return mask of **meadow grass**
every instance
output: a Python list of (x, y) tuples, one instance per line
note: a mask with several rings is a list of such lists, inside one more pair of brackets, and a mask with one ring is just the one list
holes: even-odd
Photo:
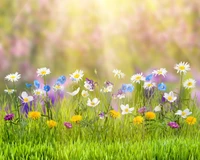
[[(6, 122), (1, 119), (0, 124), (0, 134), (1, 138), (0, 145), (1, 150), (0, 159), (49, 159), (73, 160), (112, 159), (140, 159), (182, 159), (198, 159), (200, 155), (198, 151), (200, 134), (198, 125), (185, 125), (183, 119), (181, 129), (171, 129), (167, 124), (167, 122), (159, 119), (148, 121), (141, 125), (133, 125), (133, 117), (136, 115), (125, 115), (115, 119), (109, 116), (102, 120), (97, 118), (100, 110), (108, 108), (102, 104), (108, 103), (105, 97), (101, 96), (104, 101), (99, 108), (89, 108), (83, 104), (85, 100), (73, 101), (74, 97), (68, 99), (64, 99), (53, 106), (52, 111), (55, 119), (58, 123), (57, 127), (50, 129), (46, 124), (46, 117), (42, 117), (38, 120), (34, 120), (24, 117), (18, 125), (16, 125)], [(68, 129), (62, 124), (66, 121), (70, 122), (70, 118), (75, 112), (79, 112), (85, 118), (79, 123), (73, 123), (73, 128)], [(199, 113), (197, 104), (193, 103), (191, 110), (195, 113), (195, 117), (199, 117)], [(131, 100), (126, 103), (133, 103)], [(2, 113), (0, 117), (4, 117)], [(157, 118), (161, 115), (157, 114)], [(38, 106), (39, 109), (42, 106)]]
[[(200, 134), (199, 127), (199, 120), (200, 114), (198, 105), (195, 99), (191, 99), (191, 89), (194, 88), (196, 82), (190, 79), (186, 85), (183, 85), (183, 73), (181, 77), (179, 92), (166, 92), (166, 84), (160, 83), (157, 88), (155, 82), (147, 80), (140, 74), (136, 74), (131, 77), (132, 81), (136, 85), (128, 84), (123, 84), (116, 94), (112, 92), (113, 84), (107, 80), (102, 88), (97, 81), (97, 83), (86, 78), (85, 82), (76, 83), (70, 86), (73, 92), (68, 92), (62, 99), (59, 91), (63, 92), (63, 90), (59, 90), (66, 81), (66, 76), (59, 77), (54, 85), (54, 91), (51, 92), (45, 76), (44, 78), (44, 87), (40, 90), (40, 94), (35, 94), (40, 87), (40, 81), (34, 81), (35, 90), (29, 87), (19, 95), (16, 91), (11, 93), (0, 96), (1, 111), (0, 112), (0, 159), (16, 160), (19, 159), (34, 159), (77, 160), (105, 160), (128, 160), (133, 159), (142, 160), (173, 159), (177, 160), (200, 159), (200, 154), (198, 151)], [(71, 76), (72, 82), (83, 76), (83, 72), (77, 70)], [(41, 68), (37, 72), (41, 71), (40, 75), (50, 74), (50, 70), (46, 68)], [(84, 91), (85, 88), (91, 92), (86, 96), (78, 91)], [(6, 76), (10, 79), (17, 77), (17, 73)], [(185, 68), (188, 69), (189, 65), (185, 63)], [(164, 75), (165, 75), (165, 69), (161, 69)], [(15, 82), (12, 87), (16, 90)], [(34, 97), (29, 95), (35, 93)], [(180, 69), (184, 69), (183, 65)], [(53, 92), (53, 99), (51, 94)]]

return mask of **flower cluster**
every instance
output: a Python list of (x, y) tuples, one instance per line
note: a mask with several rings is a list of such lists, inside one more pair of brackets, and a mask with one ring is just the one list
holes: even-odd
[[(197, 119), (193, 116), (191, 116), (194, 112), (192, 107), (187, 102), (193, 99), (190, 96), (191, 89), (195, 88), (196, 82), (193, 78), (185, 79), (185, 75), (190, 69), (190, 64), (182, 62), (174, 66), (174, 68), (178, 74), (179, 72), (181, 77), (180, 91), (168, 90), (167, 86), (164, 82), (163, 79), (167, 77), (167, 72), (166, 68), (160, 68), (145, 76), (143, 73), (137, 73), (131, 76), (129, 83), (122, 83), (114, 94), (114, 84), (110, 81), (105, 81), (102, 87), (98, 83), (91, 79), (87, 78), (82, 82), (85, 73), (81, 70), (77, 70), (73, 73), (69, 75), (69, 80), (71, 85), (64, 85), (67, 79), (63, 74), (55, 80), (53, 84), (48, 83), (47, 76), (51, 73), (50, 69), (45, 67), (37, 69), (36, 74), (42, 79), (38, 80), (34, 80), (33, 83), (25, 83), (26, 91), (21, 92), (20, 96), (13, 96), (16, 100), (16, 104), (14, 104), (15, 109), (10, 110), (9, 112), (16, 111), (16, 113), (5, 114), (4, 120), (8, 123), (15, 124), (22, 118), (29, 118), (34, 123), (41, 121), (46, 118), (46, 125), (50, 128), (55, 128), (59, 122), (57, 122), (53, 111), (55, 107), (54, 103), (60, 104), (66, 101), (73, 102), (73, 108), (70, 112), (74, 116), (67, 115), (69, 122), (62, 122), (67, 129), (72, 129), (74, 125), (81, 126), (85, 124), (92, 124), (93, 120), (90, 120), (90, 116), (87, 114), (94, 116), (95, 121), (101, 119), (102, 123), (107, 122), (107, 119), (113, 119), (113, 121), (126, 119), (123, 117), (132, 118), (133, 126), (139, 126), (142, 124), (147, 125), (151, 125), (155, 123), (160, 123), (166, 127), (168, 127), (179, 130), (184, 124), (193, 125), (197, 124)], [(16, 72), (16, 73), (7, 75), (5, 79), (13, 84), (13, 89), (9, 89), (7, 84), (5, 91), (11, 98), (13, 94), (18, 95), (18, 91), (16, 87), (16, 83), (22, 76)], [(114, 76), (119, 79), (124, 78), (125, 74), (120, 70), (117, 69), (113, 70)], [(64, 100), (62, 102), (61, 93), (63, 93)], [(26, 112), (26, 116), (21, 116), (25, 111)]]

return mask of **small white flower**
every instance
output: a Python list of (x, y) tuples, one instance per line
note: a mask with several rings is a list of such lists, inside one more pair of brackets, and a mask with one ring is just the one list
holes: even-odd
[(17, 73), (7, 75), (5, 78), (5, 79), (9, 81), (14, 82), (18, 81), (21, 77), (20, 73), (19, 75), (18, 72), (15, 72)]
[(37, 69), (37, 73), (38, 75), (36, 76), (41, 76), (42, 77), (47, 75), (51, 73), (50, 69), (49, 69), (45, 67), (43, 68), (41, 68)]
[(84, 75), (84, 74), (82, 70), (77, 70), (72, 74), (70, 74), (70, 79), (75, 82), (80, 82), (78, 81), (82, 80), (82, 78)]
[(156, 112), (160, 112), (161, 111), (161, 107), (160, 104), (154, 108), (155, 113)]
[(114, 76), (115, 78), (117, 75), (118, 79), (120, 79), (125, 77), (125, 76), (124, 72), (123, 74), (121, 70), (115, 69), (113, 70)]
[(186, 118), (187, 116), (192, 114), (193, 113), (188, 110), (190, 109), (185, 109), (184, 111), (178, 110), (175, 114), (175, 115), (179, 115), (183, 118)]
[(196, 83), (197, 82), (193, 79), (187, 79), (183, 84), (183, 85), (186, 89), (190, 89), (195, 87)]
[(3, 91), (9, 94), (11, 94), (15, 92), (15, 90), (13, 89), (6, 89)]
[(180, 62), (180, 63), (175, 65), (174, 69), (178, 71), (177, 72), (178, 74), (180, 71), (180, 75), (182, 73), (186, 74), (188, 70), (189, 72), (190, 68), (190, 65), (186, 62)]
[(119, 94), (118, 93), (117, 98), (121, 99), (125, 98), (125, 94)]
[(81, 94), (84, 98), (89, 96), (89, 95), (88, 91), (82, 90), (82, 93)]
[(28, 94), (24, 91), (23, 93), (22, 91), (21, 97), (18, 97), (24, 102), (22, 103), (27, 103), (33, 101), (33, 97), (32, 96), (28, 96)]
[(94, 91), (94, 88), (91, 84), (87, 83), (87, 81), (84, 82), (84, 86), (87, 90), (92, 91)]
[(145, 82), (143, 87), (145, 88), (143, 89), (148, 89), (149, 90), (154, 87), (156, 86), (156, 84), (152, 82)]
[(58, 91), (62, 91), (64, 88), (65, 87), (59, 84), (55, 84), (53, 87), (53, 89), (55, 92)]
[(170, 102), (174, 102), (177, 98), (177, 96), (176, 98), (174, 94), (171, 90), (171, 93), (170, 91), (168, 95), (168, 93), (164, 93), (164, 98)]
[(78, 87), (75, 91), (71, 92), (67, 92), (69, 95), (74, 96), (78, 94), (80, 90), (80, 87)]
[(122, 111), (122, 115), (132, 113), (132, 112), (134, 109), (134, 107), (130, 108), (129, 109), (129, 104), (123, 105), (122, 103), (120, 107)]
[(136, 83), (135, 82), (140, 84), (140, 82), (145, 80), (145, 76), (144, 78), (143, 73), (138, 73), (140, 74), (136, 74), (131, 77), (131, 79), (132, 83)]
[(105, 87), (99, 91), (106, 93), (111, 92), (112, 92), (113, 86), (108, 86), (106, 87)]
[(165, 68), (161, 68), (157, 70), (155, 70), (151, 73), (156, 76), (158, 75), (162, 75), (164, 78), (166, 76), (167, 70)]
[(94, 98), (91, 102), (90, 98), (88, 98), (87, 105), (91, 107), (93, 107), (97, 106), (100, 102), (97, 98)]
[(44, 93), (45, 92), (41, 89), (37, 89), (33, 91), (34, 95), (39, 96), (43, 95)]

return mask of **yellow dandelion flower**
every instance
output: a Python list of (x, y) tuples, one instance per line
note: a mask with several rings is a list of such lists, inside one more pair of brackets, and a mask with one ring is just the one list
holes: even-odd
[(118, 118), (120, 116), (120, 112), (118, 112), (114, 110), (110, 110), (110, 113), (111, 117), (116, 118)]
[(192, 125), (194, 125), (196, 122), (196, 118), (192, 116), (190, 116), (186, 118), (186, 120), (187, 124)]
[(41, 117), (41, 113), (37, 111), (32, 111), (28, 113), (28, 117), (34, 120), (36, 120), (40, 118)]
[(82, 116), (80, 115), (74, 115), (73, 117), (72, 115), (71, 121), (74, 122), (78, 123), (79, 122), (82, 120)]
[(53, 120), (49, 120), (48, 122), (47, 120), (47, 124), (49, 128), (53, 128), (57, 126), (57, 122)]
[(156, 114), (153, 112), (146, 112), (145, 115), (146, 119), (152, 120), (156, 118)]
[(141, 116), (136, 116), (133, 120), (133, 122), (135, 125), (140, 124), (142, 124), (144, 120), (145, 119)]

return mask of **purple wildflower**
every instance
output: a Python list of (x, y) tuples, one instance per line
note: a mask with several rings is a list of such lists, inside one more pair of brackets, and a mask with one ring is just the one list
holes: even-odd
[(175, 122), (169, 122), (168, 125), (169, 126), (172, 128), (179, 128), (179, 125)]
[(9, 121), (13, 119), (14, 118), (14, 114), (7, 114), (4, 118), (5, 121)]
[(73, 128), (72, 127), (72, 124), (69, 122), (64, 122), (64, 126), (69, 129)]
[(94, 81), (87, 78), (86, 77), (86, 81), (84, 83), (84, 87), (90, 91), (93, 91), (95, 87), (95, 86), (97, 83), (98, 82), (94, 82)]
[(104, 82), (105, 86), (106, 87), (113, 86), (113, 83), (109, 81), (105, 81), (107, 82)]
[(145, 106), (138, 109), (139, 114), (140, 113), (143, 114), (147, 111), (147, 108)]
[(103, 113), (102, 111), (99, 115), (100, 120), (101, 119), (104, 119), (105, 115), (104, 111)]

